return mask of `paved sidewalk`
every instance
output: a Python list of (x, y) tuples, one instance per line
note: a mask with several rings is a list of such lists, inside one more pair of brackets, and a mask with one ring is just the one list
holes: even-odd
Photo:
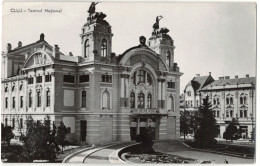
[(154, 147), (155, 151), (176, 155), (189, 158), (201, 160), (205, 161), (206, 159), (207, 161), (209, 160), (215, 163), (220, 164), (224, 164), (224, 160), (226, 159), (229, 163), (230, 164), (242, 164), (249, 163), (247, 164), (254, 163), (254, 159), (248, 159), (224, 155), (211, 153), (207, 152), (203, 152), (194, 150), (192, 150), (184, 145), (179, 141), (165, 141), (163, 142), (155, 142)]

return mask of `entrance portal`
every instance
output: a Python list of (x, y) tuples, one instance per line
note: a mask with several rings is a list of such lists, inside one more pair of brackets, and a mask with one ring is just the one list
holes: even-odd
[(132, 118), (131, 121), (130, 128), (130, 132), (131, 140), (135, 140), (137, 135), (146, 135), (147, 133), (151, 135), (153, 140), (157, 139), (156, 138), (156, 131), (159, 131), (155, 129), (159, 127), (158, 126), (156, 123), (156, 119), (154, 118)]

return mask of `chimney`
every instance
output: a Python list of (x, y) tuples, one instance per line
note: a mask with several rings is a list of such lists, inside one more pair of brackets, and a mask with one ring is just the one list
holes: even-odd
[(42, 32), (40, 36), (40, 41), (44, 41), (44, 38), (45, 36)]
[(225, 79), (230, 79), (230, 76), (225, 76)]
[(211, 72), (209, 72), (209, 76), (211, 76)]
[(201, 74), (196, 74), (197, 77), (201, 76), (199, 75)]
[(235, 79), (239, 78), (238, 77), (238, 75), (235, 75)]
[(69, 56), (73, 56), (72, 52), (69, 52)]
[(60, 54), (58, 45), (54, 45), (54, 58), (58, 60), (59, 58), (60, 60)]
[(219, 77), (219, 80), (224, 80), (224, 77)]
[(11, 51), (12, 50), (12, 46), (9, 42), (7, 45), (7, 52)]
[(18, 47), (22, 47), (22, 42), (20, 40), (18, 43)]
[(246, 78), (249, 78), (249, 74), (246, 74)]

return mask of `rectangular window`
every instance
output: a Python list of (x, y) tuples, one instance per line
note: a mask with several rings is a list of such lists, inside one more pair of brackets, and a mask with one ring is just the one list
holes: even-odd
[(67, 133), (71, 133), (71, 128), (69, 127), (65, 128), (67, 129)]
[(13, 97), (13, 108), (15, 108), (15, 97)]
[(87, 129), (87, 121), (85, 120), (81, 120), (80, 123), (80, 131), (81, 139), (82, 141), (86, 141)]
[(23, 96), (20, 96), (20, 108), (23, 108)]
[(219, 111), (217, 111), (217, 117), (219, 117)]
[(33, 84), (34, 80), (33, 78), (28, 78), (28, 84)]
[(12, 127), (15, 127), (15, 119), (13, 117), (12, 122)]
[(243, 110), (240, 110), (240, 116), (242, 119), (243, 115)]
[(74, 76), (70, 75), (64, 75), (63, 80), (65, 82), (70, 83), (74, 83), (75, 81)]
[(247, 110), (244, 110), (244, 117), (247, 117)]
[(42, 83), (42, 76), (38, 76), (37, 78), (36, 76), (36, 83)]
[(5, 100), (5, 108), (8, 108), (8, 97), (6, 97)]
[(51, 82), (51, 80), (52, 76), (50, 75), (45, 75), (45, 82)]
[(79, 76), (79, 83), (88, 82), (89, 82), (89, 75), (83, 75)]
[(112, 83), (112, 75), (101, 75), (101, 82)]
[[(175, 82), (168, 82), (167, 85), (168, 85), (167, 88), (175, 89)], [(188, 91), (188, 96), (190, 96), (190, 91)]]

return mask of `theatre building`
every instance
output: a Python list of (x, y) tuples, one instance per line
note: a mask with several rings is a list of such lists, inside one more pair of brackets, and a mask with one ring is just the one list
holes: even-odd
[(142, 36), (139, 43), (135, 46), (118, 55), (112, 52), (112, 28), (105, 19), (106, 15), (101, 12), (91, 11), (83, 27), (80, 35), (82, 48), (81, 55), (65, 54), (61, 52), (58, 45), (51, 45), (46, 42), (44, 34), (40, 34), (40, 39), (34, 43), (23, 46), (21, 41), (17, 47), (12, 49), (11, 43), (7, 45), (7, 50), (2, 55), (3, 62), (2, 67), (2, 123), (7, 126), (13, 126), (15, 134), (18, 138), (21, 133), (26, 131), (26, 121), (30, 119), (44, 123), (45, 119), (50, 119), (52, 124), (58, 126), (62, 120), (70, 133), (76, 137), (79, 143), (96, 144), (115, 141), (125, 141), (134, 140), (137, 134), (141, 134), (147, 130), (151, 132), (154, 140), (170, 140), (179, 139), (180, 133), (179, 95), (180, 91), (180, 75), (179, 68), (174, 60), (174, 41), (168, 34), (168, 28), (159, 28), (159, 19), (155, 24), (152, 34), (148, 41)]

